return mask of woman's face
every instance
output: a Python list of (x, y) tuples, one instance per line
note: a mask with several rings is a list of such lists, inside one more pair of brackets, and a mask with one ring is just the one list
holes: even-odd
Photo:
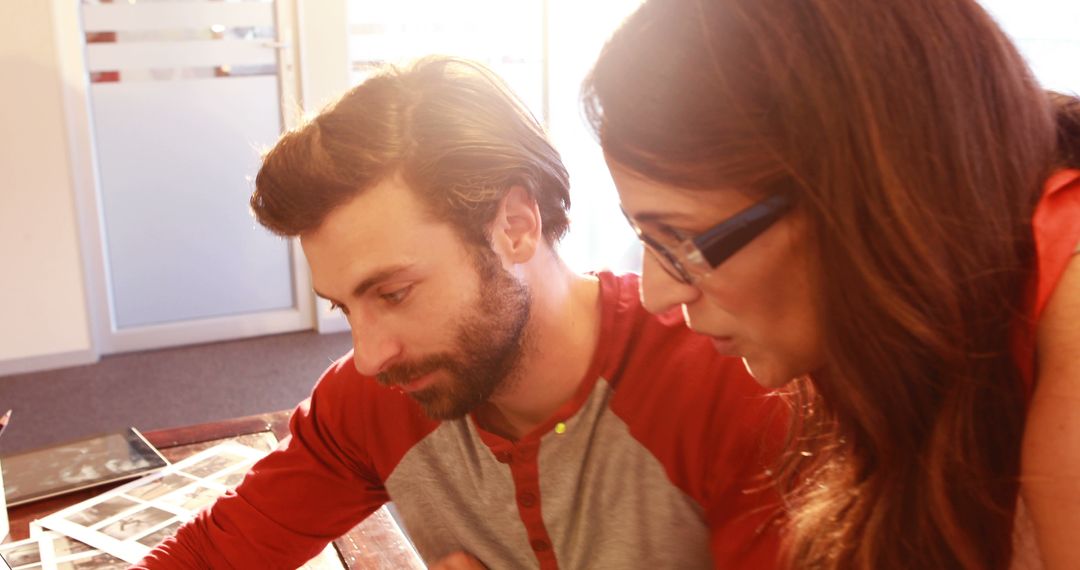
[[(661, 266), (653, 252), (645, 253), (640, 292), (647, 311), (660, 314), (681, 305), (686, 323), (692, 330), (712, 338), (719, 352), (741, 357), (748, 370), (762, 386), (775, 388), (799, 376), (816, 370), (823, 365), (823, 351), (820, 340), (820, 316), (813, 301), (818, 262), (808, 243), (806, 221), (794, 209), (709, 272), (688, 285), (674, 278)], [(680, 240), (697, 236), (762, 199), (731, 189), (719, 188), (713, 191), (691, 191), (647, 180), (609, 159), (608, 163), (625, 212), (650, 237), (673, 248)]]

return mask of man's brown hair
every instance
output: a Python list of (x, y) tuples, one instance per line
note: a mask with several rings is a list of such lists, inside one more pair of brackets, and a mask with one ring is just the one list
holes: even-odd
[(552, 245), (564, 235), (568, 227), (569, 183), (567, 171), (538, 123), (500, 79), (478, 63), (452, 58), (424, 58), (405, 68), (389, 66), (350, 91), (302, 127), (285, 134), (266, 155), (256, 179), (250, 206), (260, 223), (279, 235), (295, 236), (318, 228), (330, 211), (391, 176), (400, 176), (437, 218), (450, 222), (469, 243), (488, 244), (487, 229), (504, 194), (515, 184), (526, 189), (539, 206), (545, 240)]

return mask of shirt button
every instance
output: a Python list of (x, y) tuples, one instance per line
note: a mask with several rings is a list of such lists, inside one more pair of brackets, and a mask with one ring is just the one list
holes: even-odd
[(497, 452), (495, 456), (497, 460), (501, 463), (508, 464), (512, 462), (513, 458), (512, 453), (505, 451), (501, 452)]
[(542, 539), (535, 539), (531, 541), (531, 546), (533, 550), (538, 552), (546, 550), (550, 548), (550, 544), (546, 541)]
[(525, 492), (527, 493), (523, 493), (519, 496), (519, 500), (522, 506), (529, 508), (533, 507), (536, 503), (536, 496), (532, 493)]

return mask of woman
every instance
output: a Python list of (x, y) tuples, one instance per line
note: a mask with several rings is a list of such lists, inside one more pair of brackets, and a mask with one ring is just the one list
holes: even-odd
[(610, 39), (585, 86), (586, 112), (601, 141), (626, 214), (648, 248), (641, 285), (647, 308), (659, 313), (681, 305), (689, 327), (713, 337), (719, 350), (741, 357), (762, 385), (786, 388), (798, 408), (787, 464), (779, 471), (789, 507), (788, 561), (798, 568), (980, 568), (1039, 567), (1039, 553), (1046, 568), (1080, 568), (1080, 256), (1075, 255), (1080, 239), (1080, 106), (1075, 99), (1043, 92), (1006, 36), (974, 0), (650, 0)]

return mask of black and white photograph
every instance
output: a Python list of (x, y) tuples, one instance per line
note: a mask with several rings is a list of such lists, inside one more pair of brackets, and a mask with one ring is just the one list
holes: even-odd
[(174, 517), (174, 514), (154, 507), (150, 507), (133, 513), (114, 521), (102, 528), (100, 532), (117, 540), (122, 541), (141, 534), (154, 527)]
[(196, 512), (209, 505), (214, 502), (217, 498), (223, 494), (222, 490), (199, 485), (194, 485), (164, 497), (160, 501), (180, 507), (188, 511)]
[(147, 483), (133, 488), (126, 492), (127, 496), (135, 497), (143, 500), (150, 501), (191, 484), (195, 482), (193, 478), (177, 473), (170, 473)]
[[(42, 518), (36, 525), (83, 542), (98, 550), (132, 563), (136, 562), (162, 539), (174, 533), (179, 526), (226, 491), (222, 484), (188, 474), (188, 466), (197, 467), (193, 471), (211, 474), (219, 478), (231, 472), (222, 470), (229, 467), (241, 472), (265, 454), (265, 452), (239, 445), (228, 443), (204, 450), (153, 475), (112, 489), (97, 497)], [(90, 564), (87, 560), (94, 552), (71, 554), (77, 546), (57, 547), (57, 556), (52, 559), (46, 542), (42, 544), (45, 568), (54, 560), (68, 562), (78, 558), (79, 564)], [(211, 461), (221, 455), (221, 461)]]
[(92, 556), (61, 562), (56, 565), (57, 570), (124, 570), (130, 565), (125, 561), (109, 554), (103, 552)]
[(23, 567), (29, 567), (28, 565), (40, 563), (41, 557), (37, 540), (30, 539), (8, 544), (0, 545), (0, 554), (13, 569), (19, 569)]
[(167, 537), (172, 536), (183, 523), (184, 522), (179, 520), (137, 539), (137, 542), (151, 548), (155, 546)]
[(8, 505), (12, 506), (66, 492), (149, 473), (166, 466), (168, 462), (142, 439), (141, 435), (132, 428), (126, 431), (98, 436), (38, 450), (12, 455), (4, 458), (4, 489)]
[(247, 458), (241, 456), (229, 454), (224, 454), (206, 458), (206, 459), (183, 469), (183, 472), (202, 478), (219, 472), (233, 465), (245, 462)]
[(63, 558), (75, 554), (95, 550), (93, 547), (75, 539), (62, 535), (57, 534), (52, 541), (53, 555), (56, 558)]
[(139, 503), (125, 497), (112, 497), (85, 509), (73, 512), (66, 517), (69, 521), (80, 525), (89, 527), (99, 522), (112, 517), (126, 510), (136, 507)]
[(234, 488), (240, 484), (246, 474), (246, 471), (234, 471), (211, 480), (230, 489)]

